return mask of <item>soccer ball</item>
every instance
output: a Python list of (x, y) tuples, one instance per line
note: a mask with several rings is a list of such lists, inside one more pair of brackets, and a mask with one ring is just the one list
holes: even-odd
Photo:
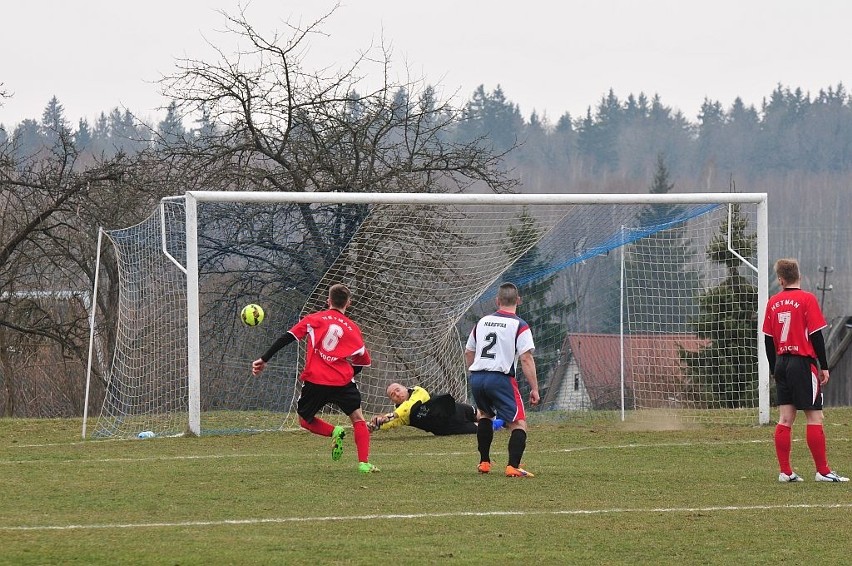
[(242, 320), (246, 325), (255, 326), (260, 325), (265, 316), (262, 307), (257, 304), (247, 304), (242, 310), (240, 315)]

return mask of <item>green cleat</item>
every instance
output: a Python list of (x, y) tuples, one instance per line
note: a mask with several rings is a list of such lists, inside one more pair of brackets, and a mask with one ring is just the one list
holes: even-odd
[(360, 462), (358, 468), (360, 473), (365, 474), (381, 472), (379, 468), (372, 464), (367, 462)]
[(341, 459), (343, 452), (343, 440), (345, 436), (345, 429), (341, 426), (335, 426), (332, 435), (332, 447), (331, 456), (333, 461), (338, 461)]

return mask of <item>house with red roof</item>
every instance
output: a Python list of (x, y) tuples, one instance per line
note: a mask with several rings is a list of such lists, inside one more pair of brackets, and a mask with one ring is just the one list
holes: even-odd
[(694, 353), (709, 342), (690, 334), (648, 334), (623, 336), (623, 358), (622, 355), (622, 337), (614, 334), (570, 333), (565, 340), (557, 368), (549, 380), (543, 399), (544, 406), (558, 410), (613, 410), (622, 408), (622, 390), (625, 408), (675, 408), (683, 405), (688, 386), (686, 368), (680, 357), (681, 349)]

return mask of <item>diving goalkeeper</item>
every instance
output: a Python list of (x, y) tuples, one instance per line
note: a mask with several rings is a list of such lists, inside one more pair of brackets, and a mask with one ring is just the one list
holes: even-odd
[(370, 422), (370, 431), (387, 430), (404, 425), (414, 427), (439, 436), (461, 434), (475, 434), (477, 430), (474, 406), (458, 402), (448, 392), (432, 397), (424, 387), (416, 386), (408, 388), (398, 383), (391, 383), (387, 389), (387, 395), (395, 405), (394, 411), (386, 414), (374, 416)]

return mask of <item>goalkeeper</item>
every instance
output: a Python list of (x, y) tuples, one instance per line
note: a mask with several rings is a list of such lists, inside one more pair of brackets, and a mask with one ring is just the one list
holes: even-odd
[(405, 425), (414, 427), (436, 435), (475, 434), (477, 430), (474, 406), (458, 402), (450, 394), (446, 393), (431, 397), (427, 390), (419, 386), (408, 388), (398, 383), (391, 383), (387, 389), (387, 395), (395, 404), (394, 412), (375, 416), (370, 421), (370, 431), (386, 430)]

